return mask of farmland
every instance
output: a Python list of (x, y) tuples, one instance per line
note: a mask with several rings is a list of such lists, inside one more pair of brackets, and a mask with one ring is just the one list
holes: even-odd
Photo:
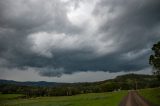
[(160, 88), (154, 88), (150, 89), (152, 88), (148, 88), (146, 89), (142, 89), (139, 91), (140, 95), (141, 95), (150, 102), (157, 106), (160, 106)]
[[(25, 99), (21, 98), (17, 98), (23, 95), (17, 95), (17, 97), (16, 98), (15, 94), (0, 94), (1, 102), (0, 100), (0, 105), (3, 106), (117, 106), (120, 102), (123, 97), (127, 94), (127, 91), (122, 91), (118, 92), (112, 92), (100, 93), (96, 93), (82, 94), (73, 96), (69, 96), (51, 97), (40, 97)], [(7, 97), (8, 95), (8, 99)]]
[[(117, 106), (121, 103), (127, 104), (126, 103), (121, 101), (126, 97), (130, 94), (131, 98), (134, 93), (129, 91), (134, 91), (135, 88), (138, 88), (138, 93), (151, 103), (158, 106), (160, 105), (159, 98), (160, 100), (160, 88), (158, 88), (160, 84), (158, 80), (153, 76), (147, 75), (139, 75), (131, 74), (127, 75), (119, 76), (114, 79), (107, 80), (98, 82), (86, 83), (60, 83), (62, 84), (54, 83), (50, 83), (44, 82), (41, 84), (42, 82), (33, 82), (35, 83), (8, 81), (2, 80), (0, 84), (0, 106)], [(135, 84), (135, 80), (136, 78), (136, 82)]]

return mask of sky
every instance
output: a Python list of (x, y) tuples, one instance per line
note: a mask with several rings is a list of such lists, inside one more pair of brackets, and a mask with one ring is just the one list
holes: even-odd
[(130, 73), (147, 74), (151, 74), (152, 68), (149, 64), (148, 60), (150, 55), (153, 53), (151, 49), (153, 44), (157, 43), (160, 39), (160, 0), (0, 0), (0, 79), (4, 79), (20, 81), (41, 81), (64, 82), (89, 82), (105, 80), (116, 77), (116, 76)]

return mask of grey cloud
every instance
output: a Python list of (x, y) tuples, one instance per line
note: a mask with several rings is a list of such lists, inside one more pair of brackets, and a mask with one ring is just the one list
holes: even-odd
[[(57, 15), (56, 13), (52, 13), (52, 9), (56, 9), (56, 8), (59, 3), (55, 1), (52, 3), (41, 1), (38, 3), (35, 1), (16, 0), (15, 2), (14, 2), (10, 0), (1, 0), (0, 4), (2, 8), (1, 11), (1, 26), (6, 27), (10, 27), (18, 29), (22, 29), (27, 30), (29, 28), (37, 27), (42, 25), (45, 24), (51, 20), (51, 18), (56, 16)], [(56, 11), (54, 12), (58, 12), (63, 14), (63, 11)]]
[[(76, 26), (68, 19), (67, 12), (68, 14), (67, 6), (70, 6), (73, 1), (70, 1), (66, 3), (59, 1), (55, 0), (39, 1), (38, 2), (30, 0), (29, 1), (21, 0), (1, 0), (0, 3), (0, 67), (19, 68), (23, 70), (23, 68), (28, 67), (35, 68), (41, 76), (60, 76), (63, 74), (71, 74), (77, 72), (94, 71), (108, 71), (113, 72), (126, 71), (130, 71), (144, 69), (149, 66), (148, 63), (148, 58), (150, 54), (150, 49), (153, 43), (157, 42), (160, 38), (160, 11), (160, 2), (156, 0), (149, 1), (145, 0), (141, 1), (137, 0), (104, 0), (97, 2), (92, 12), (84, 15), (89, 15), (89, 21), (83, 25)], [(74, 3), (74, 10), (81, 8), (79, 2)], [(84, 3), (84, 1), (80, 3)], [(37, 35), (40, 33), (41, 35)], [(40, 40), (40, 36), (42, 37)], [(5, 64), (1, 63), (5, 62)]]
[(38, 70), (38, 71), (41, 76), (54, 77), (61, 77), (62, 75), (63, 72), (64, 74), (64, 69), (62, 68), (58, 68), (56, 69), (52, 67), (45, 67), (47, 68), (42, 68)]

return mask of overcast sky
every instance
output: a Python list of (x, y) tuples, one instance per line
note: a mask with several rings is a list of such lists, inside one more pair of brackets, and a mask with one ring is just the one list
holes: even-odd
[(151, 68), (148, 61), (149, 55), (152, 53), (151, 48), (153, 44), (160, 40), (160, 0), (0, 0), (0, 79), (7, 79), (21, 81), (37, 81), (42, 80), (46, 81), (67, 82), (81, 82), (90, 81), (88, 82), (103, 80), (113, 78), (118, 75), (129, 73), (136, 73), (151, 74)]

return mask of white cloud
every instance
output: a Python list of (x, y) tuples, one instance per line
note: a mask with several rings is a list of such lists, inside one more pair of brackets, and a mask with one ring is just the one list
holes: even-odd
[(79, 26), (83, 26), (85, 25), (90, 21), (91, 21), (93, 17), (92, 18), (92, 13), (94, 8), (97, 1), (93, 0), (95, 1), (86, 0), (88, 1), (83, 1), (79, 2), (78, 6), (79, 5), (76, 9), (74, 4), (70, 4), (68, 7), (68, 10), (67, 15), (70, 22), (73, 22), (71, 23)]
[(52, 57), (52, 52), (54, 52), (54, 50), (71, 50), (78, 49), (78, 45), (79, 46), (81, 42), (79, 42), (79, 40), (77, 36), (70, 36), (63, 33), (57, 34), (59, 33), (55, 33), (40, 32), (36, 33), (29, 35), (27, 40), (31, 42), (32, 44), (31, 50), (34, 52), (39, 54), (42, 55), (49, 57)]
[(64, 33), (60, 33), (50, 32), (52, 33), (44, 32), (37, 32), (39, 33), (34, 33), (29, 35), (27, 39), (32, 45), (31, 47), (31, 51), (40, 55), (45, 56), (50, 58), (51, 57), (54, 55), (54, 52), (61, 51), (69, 51), (82, 50), (84, 51), (89, 49), (93, 52), (90, 54), (95, 54), (98, 56), (104, 55), (108, 53), (110, 53), (116, 50), (117, 46), (114, 41), (113, 39), (108, 39), (107, 41), (103, 41), (103, 36), (96, 36), (96, 37), (92, 35), (67, 35)]

